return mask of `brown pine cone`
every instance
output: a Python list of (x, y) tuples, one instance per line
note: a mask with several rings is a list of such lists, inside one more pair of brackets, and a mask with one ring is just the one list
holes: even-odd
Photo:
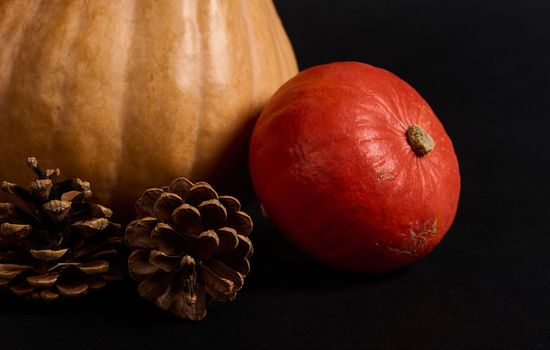
[(123, 276), (111, 265), (123, 242), (120, 226), (109, 221), (112, 211), (100, 205), (87, 203), (86, 199), (91, 196), (90, 184), (77, 178), (55, 183), (55, 179), (60, 173), (59, 169), (42, 170), (35, 158), (28, 158), (27, 163), (37, 176), (37, 180), (32, 181), (29, 190), (4, 180), (2, 190), (18, 197), (27, 205), (28, 211), (10, 203), (0, 203), (0, 286), (8, 287), (15, 294), (31, 299), (40, 299), (48, 302), (56, 300), (61, 296), (74, 297), (84, 295), (90, 290), (100, 289), (111, 281), (119, 279)]
[(249, 259), (253, 252), (252, 244), (248, 237), (253, 228), (250, 216), (240, 210), (240, 203), (236, 198), (229, 196), (219, 196), (211, 186), (204, 182), (193, 183), (184, 178), (178, 178), (169, 186), (162, 189), (156, 188), (147, 190), (136, 204), (136, 208), (138, 219), (130, 223), (126, 231), (126, 243), (132, 250), (128, 263), (130, 274), (136, 281), (140, 282), (138, 289), (141, 296), (163, 309), (168, 310), (180, 317), (196, 320), (204, 318), (206, 314), (206, 306), (211, 300), (224, 302), (233, 300), (243, 285), (245, 276), (250, 272)]

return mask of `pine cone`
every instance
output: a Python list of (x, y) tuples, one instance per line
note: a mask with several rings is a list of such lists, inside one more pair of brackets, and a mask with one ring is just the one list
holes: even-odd
[(156, 188), (147, 190), (137, 202), (136, 207), (138, 219), (130, 223), (126, 231), (126, 242), (133, 251), (129, 258), (128, 264), (131, 276), (140, 283), (138, 288), (140, 295), (164, 310), (169, 310), (178, 316), (194, 320), (200, 320), (206, 316), (206, 306), (211, 300), (224, 302), (233, 300), (243, 285), (245, 276), (250, 272), (249, 259), (253, 251), (252, 244), (248, 237), (252, 229), (252, 220), (248, 215), (240, 210), (240, 203), (236, 198), (229, 196), (219, 196), (209, 184), (203, 182), (193, 183), (184, 178), (178, 178), (169, 186), (162, 189)]
[(42, 170), (35, 158), (28, 158), (27, 163), (39, 179), (31, 182), (29, 190), (9, 182), (2, 182), (2, 190), (19, 197), (28, 207), (28, 211), (10, 203), (0, 203), (0, 286), (8, 287), (14, 294), (31, 299), (41, 299), (45, 301), (56, 301), (60, 296), (75, 297), (86, 294), (89, 290), (100, 289), (113, 280), (119, 279), (123, 276), (112, 266), (112, 262), (123, 242), (120, 226), (109, 221), (112, 211), (100, 205), (86, 203), (86, 199), (91, 196), (90, 184), (77, 178), (53, 183), (60, 173), (59, 169)]

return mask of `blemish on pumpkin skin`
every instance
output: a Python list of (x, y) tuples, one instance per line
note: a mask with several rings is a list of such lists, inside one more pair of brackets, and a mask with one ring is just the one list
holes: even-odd
[(414, 256), (417, 255), (416, 253), (408, 250), (400, 249), (392, 247), (387, 247), (387, 249), (393, 252), (395, 252), (401, 254)]
[(423, 224), (419, 230), (415, 230), (409, 226), (409, 233), (410, 241), (409, 246), (411, 250), (415, 253), (420, 251), (421, 252), (424, 250), (430, 239), (434, 237), (437, 231), (437, 219), (427, 221)]
[(389, 172), (385, 170), (378, 172), (377, 175), (380, 181), (391, 181), (395, 179), (395, 176), (393, 175)]
[[(420, 226), (416, 224), (410, 224), (408, 234), (400, 234), (405, 238), (405, 242), (402, 246), (398, 247), (387, 246), (386, 248), (391, 251), (397, 253), (412, 256), (420, 256), (425, 254), (425, 250), (431, 239), (436, 235), (438, 226), (437, 218), (425, 221), (418, 229), (413, 228)], [(377, 244), (375, 245), (379, 246), (381, 245)]]
[(377, 243), (373, 244), (377, 247), (385, 248), (386, 249), (392, 252), (398, 253), (400, 254), (412, 256), (417, 255), (413, 252), (405, 249), (401, 249), (390, 246), (382, 246), (381, 244)]

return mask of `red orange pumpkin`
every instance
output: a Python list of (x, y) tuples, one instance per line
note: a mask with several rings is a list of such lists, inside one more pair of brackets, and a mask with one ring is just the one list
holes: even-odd
[(275, 225), (296, 245), (314, 257), (331, 265), (354, 271), (380, 272), (399, 268), (417, 261), (433, 250), (450, 228), (456, 213), (460, 189), (459, 167), (452, 143), (439, 120), (424, 99), (409, 85), (389, 72), (363, 63), (342, 62), (318, 66), (304, 71), (283, 85), (267, 104), (255, 126), (250, 146), (249, 165), (256, 193)]

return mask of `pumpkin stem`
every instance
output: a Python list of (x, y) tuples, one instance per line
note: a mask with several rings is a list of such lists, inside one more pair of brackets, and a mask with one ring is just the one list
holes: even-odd
[(427, 132), (418, 125), (413, 124), (408, 127), (407, 132), (407, 140), (412, 149), (417, 156), (421, 157), (425, 155), (433, 150), (435, 146), (434, 140), (432, 138)]

